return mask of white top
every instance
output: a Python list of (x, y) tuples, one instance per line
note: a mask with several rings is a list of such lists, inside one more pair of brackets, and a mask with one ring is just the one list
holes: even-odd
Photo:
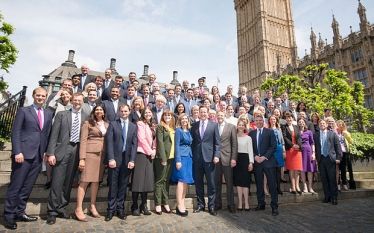
[(232, 116), (230, 117), (226, 117), (225, 121), (228, 123), (233, 124), (235, 126), (237, 126), (237, 123), (238, 119)]
[(249, 162), (254, 162), (253, 150), (252, 141), (251, 137), (247, 136), (241, 137), (238, 136), (238, 153), (248, 153), (249, 157)]

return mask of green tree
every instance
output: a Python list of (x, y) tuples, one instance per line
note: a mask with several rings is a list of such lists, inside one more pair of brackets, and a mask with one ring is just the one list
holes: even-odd
[[(3, 17), (1, 13), (0, 14), (0, 69), (5, 70), (8, 74), (9, 72), (9, 68), (16, 62), (18, 51), (14, 45), (11, 41), (9, 37), (13, 33), (15, 29), (11, 24), (4, 22), (3, 21)], [(0, 88), (2, 88), (7, 85), (2, 81), (1, 81)], [(4, 89), (0, 89), (1, 92)]]
[(369, 119), (374, 118), (374, 112), (367, 109), (363, 106), (364, 102), (364, 98), (363, 85), (359, 82), (355, 81), (351, 87), (345, 72), (339, 71), (335, 71), (334, 69), (324, 70), (329, 65), (325, 64), (321, 64), (317, 66), (313, 65), (307, 66), (305, 70), (301, 71), (302, 77), (287, 75), (281, 76), (279, 79), (267, 78), (265, 82), (260, 85), (260, 90), (273, 90), (279, 97), (283, 91), (288, 92), (290, 99), (297, 102), (301, 101), (305, 102), (309, 110), (323, 114), (323, 109), (327, 107), (332, 108), (334, 119), (345, 119), (350, 116), (353, 121), (354, 126), (360, 131), (365, 133), (365, 127), (370, 125)]

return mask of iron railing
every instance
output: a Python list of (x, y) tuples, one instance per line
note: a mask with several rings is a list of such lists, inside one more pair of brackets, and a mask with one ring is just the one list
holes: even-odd
[(13, 124), (16, 114), (19, 108), (24, 106), (24, 104), (26, 96), (26, 92), (27, 86), (23, 86), (22, 90), (16, 94), (12, 96), (7, 100), (4, 103), (0, 104), (0, 137), (4, 138), (8, 138), (10, 137)]

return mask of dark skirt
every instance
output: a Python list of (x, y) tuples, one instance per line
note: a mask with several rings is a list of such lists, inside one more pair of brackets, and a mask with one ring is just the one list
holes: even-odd
[(233, 169), (233, 174), (234, 172), (233, 178), (234, 182), (234, 186), (245, 187), (250, 187), (250, 173), (248, 170), (249, 161), (249, 157), (248, 153), (238, 153), (236, 165)]
[(154, 190), (154, 175), (153, 164), (153, 160), (150, 159), (150, 156), (148, 156), (142, 153), (137, 153), (135, 161), (135, 167), (133, 172), (132, 181), (132, 192), (153, 192)]

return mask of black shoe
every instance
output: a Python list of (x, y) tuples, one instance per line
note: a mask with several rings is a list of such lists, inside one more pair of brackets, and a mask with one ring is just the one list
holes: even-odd
[(56, 216), (59, 218), (67, 219), (71, 219), (72, 217), (72, 216), (66, 213), (60, 213)]
[(38, 218), (36, 217), (29, 216), (25, 214), (21, 216), (16, 218), (16, 221), (20, 221), (27, 222), (37, 221)]
[(142, 211), (144, 215), (151, 215), (151, 211), (150, 213), (146, 205), (141, 205), (139, 206), (140, 214)]
[(205, 211), (205, 207), (202, 207), (198, 206), (197, 209), (194, 210), (193, 213), (198, 213), (202, 211)]
[(138, 209), (136, 209), (132, 211), (132, 215), (135, 216), (140, 216), (140, 213)]
[(256, 206), (254, 210), (257, 211), (261, 210), (265, 210), (265, 205), (260, 206), (259, 204), (257, 207)]
[(222, 209), (222, 206), (215, 206), (214, 210), (217, 211)]
[(209, 214), (213, 216), (216, 216), (217, 214), (217, 213), (214, 208), (210, 208), (209, 210)]
[(283, 195), (283, 192), (280, 190), (278, 190), (278, 194), (281, 195)]
[(180, 216), (184, 217), (188, 216), (188, 212), (186, 209), (185, 212), (183, 212), (179, 211), (178, 207), (176, 207), (176, 214), (180, 215)]
[(46, 182), (45, 186), (44, 184), (44, 189), (46, 190), (50, 188), (51, 186), (51, 182)]
[(11, 229), (17, 229), (17, 224), (14, 219), (7, 219), (9, 220), (5, 220), (4, 226), (6, 227), (4, 228)]
[(47, 220), (47, 222), (46, 223), (50, 225), (52, 225), (56, 223), (56, 216), (52, 215), (48, 215)]
[(107, 215), (106, 215), (104, 220), (106, 221), (110, 221), (113, 217), (114, 213), (108, 212)]
[(302, 191), (300, 190), (296, 190), (296, 192), (300, 195), (302, 195)]
[(278, 209), (272, 209), (272, 214), (273, 216), (277, 216), (279, 214)]
[(338, 204), (337, 199), (332, 199), (332, 205), (337, 205)]
[(119, 219), (126, 220), (127, 217), (126, 216), (124, 212), (125, 211), (117, 211), (117, 216)]
[(331, 198), (326, 198), (321, 202), (323, 203), (327, 203), (331, 202)]

